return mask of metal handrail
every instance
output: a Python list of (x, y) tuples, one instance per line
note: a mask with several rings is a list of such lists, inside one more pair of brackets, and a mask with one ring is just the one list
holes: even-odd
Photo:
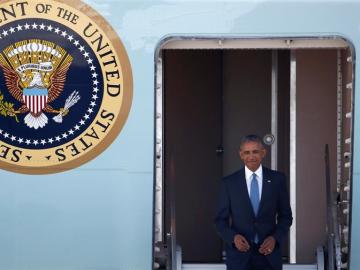
[(317, 261), (317, 270), (324, 270), (325, 268), (324, 251), (322, 246), (318, 246), (320, 247), (317, 247), (316, 255)]
[(337, 270), (340, 270), (342, 262), (341, 261), (341, 246), (340, 233), (339, 216), (339, 205), (336, 203), (335, 202), (332, 206), (332, 216), (334, 239), (335, 259), (335, 265)]
[(335, 269), (340, 270), (341, 268), (341, 249), (340, 232), (340, 228), (338, 220), (339, 216), (338, 214), (339, 210), (339, 207), (335, 199), (335, 197), (331, 189), (330, 174), (329, 148), (327, 143), (325, 146), (325, 170), (327, 198), (327, 222), (328, 244), (328, 269), (331, 270)]
[(170, 197), (173, 201), (170, 205), (170, 232), (168, 235), (169, 241), (169, 245), (170, 257), (169, 255), (170, 262), (168, 270), (176, 270), (177, 268), (177, 262), (176, 241), (176, 216), (175, 195), (175, 182), (176, 184), (175, 177), (175, 168), (173, 154), (170, 158), (170, 172), (168, 184), (171, 186), (169, 186), (170, 192), (169, 192)]

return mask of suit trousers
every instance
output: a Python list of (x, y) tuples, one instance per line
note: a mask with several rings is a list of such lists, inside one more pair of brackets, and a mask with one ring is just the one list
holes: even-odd
[(266, 256), (260, 253), (259, 252), (260, 245), (258, 244), (252, 243), (251, 246), (249, 253), (250, 251), (250, 258), (248, 262), (247, 267), (243, 270), (271, 270), (273, 269), (270, 265)]

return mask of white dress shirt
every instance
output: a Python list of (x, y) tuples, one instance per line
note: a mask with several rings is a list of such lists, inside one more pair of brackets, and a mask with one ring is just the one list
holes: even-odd
[(262, 165), (260, 164), (259, 168), (254, 172), (249, 169), (245, 166), (245, 174), (246, 182), (249, 196), (250, 198), (250, 190), (252, 178), (252, 175), (255, 173), (257, 177), (256, 178), (258, 182), (259, 190), (259, 200), (261, 200), (262, 191), (263, 175)]

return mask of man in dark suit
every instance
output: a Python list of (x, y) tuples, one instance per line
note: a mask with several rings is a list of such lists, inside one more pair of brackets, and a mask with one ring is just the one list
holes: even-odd
[(266, 154), (266, 150), (263, 145), (261, 139), (255, 135), (249, 135), (241, 139), (239, 152), (240, 158), (244, 162), (245, 167), (223, 179), (215, 220), (215, 224), (217, 231), (226, 244), (226, 264), (228, 270), (282, 270), (281, 245), (281, 241), (285, 238), (292, 223), (292, 216), (286, 184), (285, 174), (262, 167), (261, 162)]

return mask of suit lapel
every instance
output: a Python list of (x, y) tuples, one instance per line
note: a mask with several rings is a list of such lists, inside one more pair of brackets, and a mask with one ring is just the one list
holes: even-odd
[(254, 218), (255, 216), (254, 212), (247, 187), (245, 175), (245, 170), (243, 167), (243, 169), (239, 171), (239, 183), (241, 195), (240, 198), (244, 198), (245, 207), (247, 208)]
[(269, 172), (267, 168), (263, 167), (263, 174), (262, 191), (261, 198), (259, 208), (258, 215), (261, 214), (262, 208), (263, 208), (266, 201), (271, 197), (272, 183), (273, 180), (271, 178)]

